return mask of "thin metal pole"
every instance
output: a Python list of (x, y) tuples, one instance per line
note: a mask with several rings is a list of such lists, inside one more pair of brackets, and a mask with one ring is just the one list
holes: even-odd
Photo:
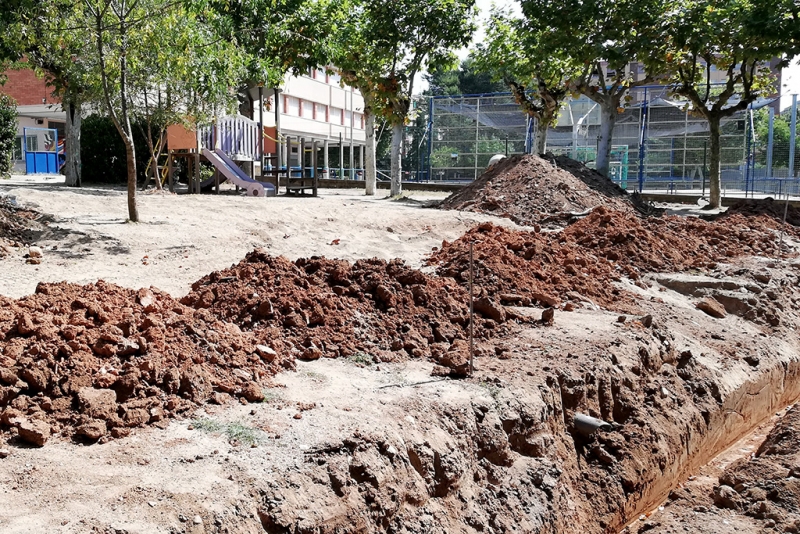
[(796, 138), (797, 114), (797, 93), (792, 96), (792, 107), (790, 127), (789, 154), (788, 171), (789, 169), (788, 178), (794, 178), (794, 162)]
[(769, 110), (768, 135), (766, 161), (766, 178), (773, 178), (773, 160), (774, 138), (774, 122), (775, 112), (774, 108), (770, 106)]
[[(797, 110), (797, 94), (792, 95), (792, 110), (790, 128), (789, 164), (789, 171), (788, 178), (791, 179), (794, 177), (794, 159), (796, 132)], [(789, 200), (789, 192), (787, 187), (787, 192), (783, 218), (779, 243), (779, 254), (782, 254), (782, 243), (788, 210)]]
[(470, 298), (470, 329), (469, 333), (470, 337), (470, 376), (474, 376), (474, 303), (473, 282), (474, 274), (473, 251), (473, 243), (471, 240), (469, 252), (470, 264), (469, 288)]

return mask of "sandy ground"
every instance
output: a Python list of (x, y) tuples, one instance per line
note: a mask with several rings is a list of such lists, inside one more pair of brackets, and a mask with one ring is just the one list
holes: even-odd
[(21, 254), (0, 260), (0, 294), (17, 297), (32, 293), (38, 281), (63, 281), (87, 283), (101, 279), (131, 288), (155, 286), (179, 297), (187, 293), (192, 282), (214, 270), (228, 267), (254, 248), (263, 247), (274, 255), (283, 255), (291, 259), (316, 255), (351, 260), (376, 257), (383, 259), (401, 258), (418, 268), (433, 246), (440, 246), (443, 239), (454, 240), (476, 223), (487, 220), (509, 225), (509, 221), (479, 214), (424, 209), (426, 202), (444, 198), (446, 193), (414, 193), (404, 200), (392, 201), (382, 196), (368, 197), (356, 190), (323, 190), (318, 198), (250, 198), (239, 196), (231, 188), (218, 195), (139, 194), (140, 223), (128, 223), (125, 191), (118, 188), (85, 187), (80, 189), (64, 188), (57, 179), (17, 176), (0, 182), (0, 191), (15, 196), (18, 202), (52, 216), (52, 233), (38, 244), (46, 250), (42, 264), (35, 266), (26, 264)]

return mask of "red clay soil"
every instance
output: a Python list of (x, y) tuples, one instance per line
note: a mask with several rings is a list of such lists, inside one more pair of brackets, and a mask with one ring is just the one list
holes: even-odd
[[(472, 183), (444, 200), (439, 207), (443, 209), (461, 210), (485, 213), (509, 218), (518, 224), (529, 226), (564, 224), (572, 213), (581, 213), (598, 206), (604, 206), (624, 212), (634, 211), (625, 191), (603, 176), (567, 158), (543, 158), (531, 155), (517, 155), (502, 160)], [(583, 167), (583, 172), (575, 167)]]
[(467, 282), (469, 269), (469, 242), (473, 241), (477, 285), (490, 296), (506, 303), (518, 302), (525, 305), (535, 302), (548, 306), (557, 305), (564, 301), (589, 299), (600, 306), (619, 311), (636, 311), (634, 297), (609, 283), (627, 277), (636, 281), (645, 273), (711, 268), (718, 262), (741, 255), (774, 256), (777, 252), (777, 238), (771, 228), (775, 220), (733, 214), (718, 222), (710, 222), (688, 217), (641, 218), (628, 212), (615, 212), (599, 206), (588, 216), (557, 233), (542, 233), (510, 230), (485, 222), (452, 243), (444, 242), (441, 249), (433, 253), (429, 260), (440, 275), (453, 278), (463, 284)]
[[(469, 317), (467, 292), (451, 279), (431, 276), (407, 267), (401, 260), (361, 260), (353, 263), (316, 257), (292, 262), (282, 257), (272, 257), (261, 251), (254, 251), (237, 265), (223, 271), (214, 272), (193, 284), (192, 291), (181, 302), (198, 309), (207, 309), (216, 316), (254, 332), (257, 338), (280, 353), (303, 359), (316, 359), (322, 357), (347, 357), (362, 353), (378, 361), (393, 361), (410, 357), (425, 358), (433, 356), (438, 362), (452, 369), (467, 361), (462, 359)], [(476, 317), (475, 332), (477, 338), (488, 338), (507, 329), (503, 324), (512, 316), (503, 308), (485, 299)]]
[(773, 527), (776, 532), (800, 532), (800, 408), (795, 407), (788, 412), (769, 434), (753, 458), (742, 458), (732, 463), (719, 478), (720, 485), (714, 491), (714, 502), (719, 507), (735, 510), (765, 522), (765, 528)]
[(729, 207), (723, 212), (716, 216), (709, 218), (711, 220), (723, 220), (734, 215), (741, 215), (757, 218), (774, 228), (778, 228), (783, 220), (785, 210), (787, 215), (786, 220), (787, 224), (800, 228), (800, 209), (790, 205), (787, 210), (785, 201), (775, 200), (771, 198), (753, 200), (749, 199), (740, 201)]
[(89, 440), (126, 435), (131, 427), (163, 423), (165, 419), (212, 399), (222, 402), (231, 395), (254, 401), (264, 399), (259, 382), (277, 372), (282, 359), (258, 349), (252, 334), (243, 332), (236, 326), (222, 322), (207, 311), (188, 308), (156, 289), (133, 291), (101, 282), (85, 286), (63, 283), (38, 285), (35, 294), (18, 300), (0, 297), (0, 431), (18, 432), (25, 441), (42, 446), (51, 433), (83, 436)]

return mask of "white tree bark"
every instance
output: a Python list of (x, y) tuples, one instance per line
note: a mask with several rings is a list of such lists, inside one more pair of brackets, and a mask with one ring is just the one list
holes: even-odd
[(376, 159), (375, 126), (375, 118), (373, 113), (366, 113), (365, 119), (366, 139), (364, 170), (365, 184), (365, 194), (371, 196), (376, 194), (376, 184), (377, 180)]
[(535, 150), (537, 155), (542, 155), (545, 153), (547, 137), (547, 133), (549, 125), (547, 121), (537, 120), (537, 130), (536, 135)]
[(609, 177), (609, 172), (613, 133), (614, 128), (617, 117), (617, 111), (613, 103), (601, 103), (601, 116), (600, 135), (598, 139), (598, 143), (596, 165), (596, 170), (604, 176)]
[(73, 187), (81, 187), (82, 183), (81, 176), (81, 159), (80, 155), (81, 145), (81, 129), (82, 119), (80, 102), (76, 102), (69, 99), (63, 103), (66, 112), (65, 135), (65, 163), (64, 167), (65, 181), (65, 185)]
[(394, 197), (402, 194), (402, 144), (404, 132), (404, 125), (401, 123), (395, 123), (392, 128), (391, 153), (391, 185), (390, 196)]

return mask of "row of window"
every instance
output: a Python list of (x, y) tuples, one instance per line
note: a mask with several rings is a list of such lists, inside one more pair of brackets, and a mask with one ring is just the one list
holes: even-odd
[(360, 113), (354, 113), (349, 110), (303, 100), (292, 96), (284, 95), (283, 104), (284, 105), (283, 112), (287, 115), (296, 116), (343, 126), (364, 129), (364, 116)]

